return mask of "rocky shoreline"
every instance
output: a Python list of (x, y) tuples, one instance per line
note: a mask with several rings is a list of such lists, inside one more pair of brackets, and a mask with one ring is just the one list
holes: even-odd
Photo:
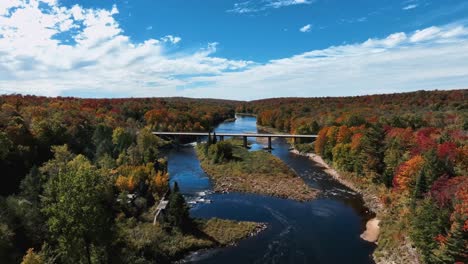
[(383, 206), (380, 202), (376, 196), (359, 188), (353, 183), (340, 175), (336, 170), (332, 168), (318, 155), (311, 153), (301, 153), (296, 149), (292, 149), (291, 152), (298, 155), (306, 156), (322, 167), (326, 173), (332, 177), (337, 181), (351, 189), (356, 192), (361, 194), (365, 203), (366, 207), (373, 212), (377, 214), (377, 216), (369, 220), (366, 225), (366, 230), (361, 234), (361, 238), (369, 242), (377, 243), (380, 231), (378, 214), (383, 210)]

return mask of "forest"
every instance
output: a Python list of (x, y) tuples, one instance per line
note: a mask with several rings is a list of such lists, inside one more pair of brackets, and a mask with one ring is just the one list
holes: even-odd
[[(240, 225), (236, 222), (217, 220), (202, 222), (190, 218), (186, 204), (177, 185), (170, 187), (168, 182), (167, 163), (160, 151), (170, 146), (169, 142), (151, 134), (151, 130), (176, 131), (207, 131), (222, 121), (234, 116), (235, 102), (219, 100), (201, 100), (177, 98), (163, 99), (102, 99), (52, 98), (16, 95), (0, 96), (0, 167), (2, 183), (0, 187), (0, 263), (78, 263), (155, 263), (167, 263), (191, 250), (229, 242), (234, 238), (255, 228), (253, 222)], [(153, 225), (153, 210), (164, 195), (169, 200), (169, 206), (163, 220)], [(213, 238), (221, 238), (216, 242)]]
[[(416, 248), (423, 263), (468, 263), (468, 143), (468, 90), (422, 91), (409, 93), (352, 97), (296, 98), (278, 98), (245, 102), (209, 99), (166, 98), (86, 99), (60, 97), (56, 98), (16, 95), (0, 95), (0, 167), (2, 183), (0, 189), (0, 259), (8, 263), (133, 263), (166, 263), (190, 249), (203, 247), (208, 242), (193, 234), (203, 229), (205, 224), (190, 218), (186, 204), (177, 186), (169, 186), (166, 160), (161, 153), (162, 149), (171, 147), (172, 143), (151, 134), (151, 130), (170, 131), (210, 131), (220, 122), (234, 117), (235, 112), (256, 114), (258, 125), (296, 134), (319, 134), (311, 149), (360, 186), (373, 192), (384, 206), (381, 225), (382, 231), (375, 254), (376, 258), (388, 258), (398, 248), (408, 244)], [(166, 218), (157, 228), (152, 228), (150, 210), (167, 193), (172, 205)], [(185, 245), (182, 250), (173, 245)]]
[(276, 128), (281, 131), (302, 134), (319, 134), (313, 145), (313, 150), (330, 164), (365, 189), (370, 189), (385, 207), (382, 213), (382, 232), (374, 257), (382, 259), (390, 259), (392, 254), (403, 254), (404, 246), (409, 244), (417, 248), (421, 259), (425, 263), (468, 263), (468, 135), (468, 90), (455, 90), (453, 91), (421, 91), (409, 93), (338, 98), (280, 98), (255, 101), (238, 106), (237, 111), (257, 114), (259, 125)]

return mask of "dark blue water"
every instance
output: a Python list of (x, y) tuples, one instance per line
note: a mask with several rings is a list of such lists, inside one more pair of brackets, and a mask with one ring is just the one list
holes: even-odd
[[(230, 219), (263, 222), (268, 223), (268, 228), (257, 236), (246, 239), (235, 246), (198, 252), (187, 257), (186, 262), (205, 263), (372, 263), (371, 256), (375, 246), (361, 239), (360, 235), (364, 230), (366, 221), (373, 216), (367, 211), (360, 196), (337, 182), (327, 175), (308, 158), (290, 153), (288, 144), (283, 140), (274, 140), (272, 153), (280, 158), (301, 176), (311, 186), (320, 190), (321, 194), (318, 199), (304, 203), (283, 199), (259, 195), (235, 193), (225, 194), (217, 194), (210, 192), (211, 186), (209, 179), (200, 166), (193, 148), (184, 148), (171, 151), (168, 156), (171, 181), (177, 181), (183, 193), (193, 205), (191, 212), (192, 216), (203, 218), (216, 217)], [(239, 116), (235, 122), (221, 124), (215, 131), (219, 132), (257, 132), (256, 118)], [(248, 138), (252, 150), (262, 149), (265, 145), (253, 138)], [(212, 203), (204, 203), (208, 199)]]

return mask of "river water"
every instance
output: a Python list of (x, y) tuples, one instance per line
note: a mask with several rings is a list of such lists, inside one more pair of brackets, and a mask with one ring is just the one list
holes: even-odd
[[(201, 168), (193, 148), (174, 149), (168, 155), (168, 166), (171, 182), (177, 181), (183, 194), (192, 205), (191, 212), (192, 217), (205, 218), (215, 217), (229, 219), (262, 222), (267, 223), (268, 228), (256, 236), (240, 241), (236, 246), (200, 251), (190, 255), (184, 261), (194, 263), (317, 263), (373, 263), (371, 255), (376, 246), (361, 239), (360, 234), (364, 231), (366, 222), (373, 216), (363, 204), (361, 196), (334, 180), (312, 161), (305, 157), (290, 153), (288, 144), (283, 140), (273, 140), (272, 154), (280, 158), (311, 186), (321, 191), (318, 198), (309, 202), (299, 202), (260, 195), (239, 193), (219, 194), (211, 192), (211, 182)], [(216, 128), (216, 132), (257, 132), (256, 117), (238, 116), (235, 122), (223, 123)], [(249, 138), (252, 151), (262, 149), (265, 145), (253, 138)]]

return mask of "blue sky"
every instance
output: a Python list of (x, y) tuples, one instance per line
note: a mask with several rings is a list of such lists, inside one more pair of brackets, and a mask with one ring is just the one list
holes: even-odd
[(139, 0), (94, 1), (90, 0), (11, 0), (0, 2), (0, 61), (0, 93), (18, 93), (54, 96), (107, 97), (185, 96), (192, 97), (213, 97), (245, 100), (284, 96), (340, 96), (400, 92), (424, 89), (457, 89), (468, 88), (468, 2), (459, 0), (371, 0), (349, 1), (327, 0), (260, 0), (256, 1), (182, 0), (159, 1)]

